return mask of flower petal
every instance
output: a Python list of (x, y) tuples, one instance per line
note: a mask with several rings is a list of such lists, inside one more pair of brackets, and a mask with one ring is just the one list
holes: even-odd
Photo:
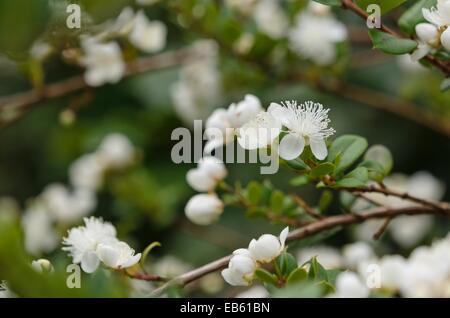
[(113, 246), (108, 244), (99, 244), (97, 251), (98, 256), (103, 263), (107, 266), (112, 268), (116, 268), (118, 264), (120, 256), (120, 252), (117, 246)]
[(284, 228), (280, 234), (279, 238), (280, 240), (280, 242), (283, 248), (284, 248), (285, 242), (289, 233), (289, 227), (285, 227), (287, 228)]
[(279, 104), (275, 103), (272, 102), (269, 106), (267, 110), (267, 112), (277, 119), (285, 126), (289, 123), (291, 115), (289, 110), (285, 107)]
[(444, 47), (446, 49), (449, 51), (450, 51), (450, 27), (448, 27), (441, 35), (441, 39), (440, 37), (441, 43)]
[(411, 59), (415, 62), (419, 61), (421, 59), (427, 55), (430, 51), (431, 49), (427, 44), (423, 43), (419, 43), (418, 47), (417, 48), (411, 55)]
[(324, 139), (311, 139), (310, 141), (310, 145), (312, 152), (314, 155), (318, 160), (322, 160), (326, 158), (327, 154), (328, 153), (326, 144)]
[(93, 273), (98, 267), (100, 263), (100, 261), (96, 254), (97, 253), (95, 253), (91, 251), (87, 251), (89, 252), (84, 253), (81, 260), (81, 267), (85, 273)]
[(293, 134), (288, 134), (281, 140), (279, 148), (279, 154), (283, 159), (288, 160), (292, 160), (298, 157), (303, 151), (305, 144), (304, 138)]

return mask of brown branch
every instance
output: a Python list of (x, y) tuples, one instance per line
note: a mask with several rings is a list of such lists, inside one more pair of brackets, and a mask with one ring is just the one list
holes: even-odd
[(322, 219), (325, 217), (324, 216), (320, 214), (313, 208), (302, 198), (294, 194), (291, 195), (291, 196), (295, 203), (301, 207), (307, 214), (316, 219)]
[[(35, 104), (50, 99), (61, 97), (69, 94), (74, 93), (89, 87), (81, 74), (58, 82), (45, 85), (40, 88), (33, 89), (27, 92), (15, 94), (10, 96), (0, 98), (0, 111), (5, 108), (12, 107), (16, 111), (20, 111), (24, 112), (30, 108)], [(139, 59), (135, 61), (128, 63), (126, 68), (125, 77), (151, 71), (159, 70), (175, 66), (181, 64), (192, 55), (192, 48), (183, 48), (178, 50), (167, 52), (152, 56)]]
[(385, 219), (385, 220), (381, 226), (377, 231), (378, 232), (374, 233), (373, 238), (374, 240), (378, 240), (381, 236), (386, 230), (389, 224), (392, 219), (393, 218), (389, 217)]
[[(342, 0), (342, 7), (351, 11), (352, 11), (365, 20), (369, 17), (369, 14), (358, 6), (351, 0)], [(450, 76), (450, 64), (441, 61), (430, 55), (423, 57), (430, 63), (441, 70), (446, 76)], [(404, 38), (402, 35), (383, 24), (381, 24), (380, 29), (382, 31), (398, 38)]]
[[(298, 240), (341, 226), (361, 223), (367, 220), (388, 218), (391, 219), (403, 215), (419, 215), (423, 214), (434, 215), (442, 215), (450, 217), (450, 207), (443, 209), (436, 209), (431, 207), (415, 206), (409, 207), (394, 208), (386, 207), (380, 207), (367, 210), (358, 214), (346, 214), (327, 217), (316, 221), (290, 232), (286, 241), (290, 242)], [(191, 271), (176, 277), (163, 285), (152, 292), (151, 296), (156, 297), (163, 293), (172, 286), (183, 286), (208, 274), (226, 268), (232, 255), (228, 255)]]

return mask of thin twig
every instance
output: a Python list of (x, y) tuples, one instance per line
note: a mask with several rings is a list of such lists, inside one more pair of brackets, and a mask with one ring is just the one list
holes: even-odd
[(381, 236), (386, 230), (389, 224), (392, 219), (393, 218), (389, 217), (385, 219), (385, 220), (381, 226), (377, 231), (378, 232), (374, 233), (373, 238), (374, 240), (378, 240)]
[(313, 208), (302, 198), (297, 195), (293, 194), (291, 194), (291, 197), (295, 202), (298, 205), (309, 215), (316, 219), (322, 219), (325, 217), (324, 216), (320, 214)]
[[(401, 215), (421, 215), (421, 214), (450, 216), (450, 208), (444, 209), (438, 209), (430, 207), (418, 206), (411, 206), (409, 207), (392, 208), (390, 207), (380, 207), (367, 210), (358, 214), (346, 214), (327, 217), (316, 221), (290, 232), (287, 239), (288, 242), (299, 240), (336, 227), (345, 225), (358, 224), (371, 219), (395, 218)], [(152, 292), (150, 296), (156, 297), (162, 294), (172, 286), (183, 286), (208, 274), (222, 269), (226, 267), (232, 255), (228, 255), (191, 271), (176, 277), (163, 285)]]

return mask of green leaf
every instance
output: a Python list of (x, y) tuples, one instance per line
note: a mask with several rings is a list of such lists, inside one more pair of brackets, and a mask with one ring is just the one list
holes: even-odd
[(298, 170), (309, 170), (310, 168), (302, 159), (298, 158), (297, 159), (286, 161), (287, 165), (293, 169)]
[(258, 182), (252, 181), (247, 185), (246, 194), (247, 198), (250, 202), (251, 204), (256, 205), (260, 202), (262, 191), (261, 186)]
[(450, 89), (450, 77), (445, 79), (444, 79), (441, 84), (440, 87), (441, 91), (445, 91), (449, 89)]
[(278, 279), (276, 275), (272, 273), (271, 273), (266, 270), (262, 268), (257, 268), (254, 274), (256, 278), (265, 283), (271, 284), (276, 286), (278, 282)]
[(335, 183), (333, 186), (333, 188), (353, 188), (360, 187), (365, 185), (365, 182), (362, 181), (356, 178), (343, 178)]
[(141, 261), (140, 259), (140, 264), (141, 268), (144, 268), (145, 264), (145, 261), (148, 255), (151, 251), (153, 248), (157, 247), (161, 247), (161, 243), (156, 241), (154, 242), (153, 242), (146, 247), (142, 254)]
[(301, 186), (309, 183), (309, 176), (307, 175), (301, 175), (296, 177), (295, 177), (290, 180), (290, 184), (294, 186)]
[(368, 176), (368, 172), (367, 168), (363, 167), (357, 167), (357, 168), (348, 173), (344, 178), (355, 178), (363, 182), (367, 182), (369, 177)]
[(364, 152), (367, 148), (368, 144), (366, 139), (362, 137), (354, 135), (343, 135), (335, 140), (330, 148), (329, 155), (328, 153), (327, 161), (336, 162), (336, 168), (335, 173), (338, 174), (342, 172), (353, 164)]
[(322, 290), (323, 294), (323, 295), (327, 295), (335, 292), (335, 289), (333, 285), (332, 285), (327, 281), (324, 280), (319, 282), (318, 281), (317, 286)]
[(334, 6), (342, 6), (342, 1), (340, 0), (314, 0), (314, 1), (325, 5)]
[(380, 49), (382, 51), (387, 54), (400, 55), (410, 53), (417, 48), (418, 44), (416, 41), (408, 39), (400, 39), (393, 36), (384, 32), (380, 31), (376, 29), (370, 29), (369, 32), (369, 37), (371, 38), (374, 48)]
[(297, 260), (292, 254), (285, 252), (278, 256), (275, 260), (274, 265), (276, 270), (280, 276), (284, 277), (288, 277), (290, 273), (296, 269), (298, 265), (297, 264)]
[(273, 212), (278, 213), (283, 209), (284, 197), (284, 193), (278, 190), (276, 190), (272, 192), (272, 193), (270, 201), (270, 208)]
[(308, 275), (307, 271), (303, 268), (302, 267), (298, 267), (290, 273), (286, 281), (286, 283), (290, 285), (290, 284), (297, 283), (303, 281), (307, 279)]
[(422, 12), (422, 8), (430, 8), (436, 4), (436, 0), (419, 0), (405, 12), (398, 20), (398, 24), (402, 31), (412, 36), (415, 32), (415, 26), (420, 23), (426, 21), (423, 16)]
[[(391, 171), (393, 167), (393, 157), (391, 153), (388, 148), (382, 145), (374, 145), (369, 148), (364, 156), (364, 160), (373, 161), (377, 162), (382, 167), (382, 171), (384, 175), (388, 175)], [(372, 169), (377, 170), (377, 167), (373, 166)]]
[(333, 197), (333, 193), (330, 191), (324, 191), (321, 196), (319, 202), (319, 207), (320, 211), (324, 212), (329, 206), (331, 204)]
[(310, 267), (308, 275), (309, 278), (315, 281), (321, 281), (323, 280), (328, 281), (328, 277), (326, 269), (317, 261), (317, 257), (313, 256), (315, 257), (312, 257), (310, 261), (309, 260)]
[(325, 162), (325, 163), (320, 164), (313, 168), (309, 174), (311, 178), (319, 178), (328, 174), (332, 174), (336, 168), (334, 164), (329, 162)]
[(327, 272), (328, 282), (333, 285), (335, 285), (336, 279), (339, 274), (343, 272), (342, 271), (341, 269), (329, 269), (331, 270), (327, 270)]
[(343, 191), (342, 191), (341, 190), (339, 199), (342, 206), (348, 209), (353, 205), (357, 198), (357, 197), (350, 193), (351, 192)]
[(384, 14), (399, 6), (405, 2), (407, 0), (357, 0), (356, 2), (359, 7), (366, 11), (369, 5), (374, 4), (380, 6), (381, 12), (381, 14)]

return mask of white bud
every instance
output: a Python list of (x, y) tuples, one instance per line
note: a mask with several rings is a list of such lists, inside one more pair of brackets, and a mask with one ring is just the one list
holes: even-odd
[(442, 46), (447, 50), (450, 52), (450, 27), (446, 27), (448, 28), (442, 33), (440, 38)]
[(223, 202), (214, 194), (197, 194), (190, 199), (187, 204), (185, 208), (185, 213), (188, 219), (194, 223), (200, 225), (207, 225), (211, 224), (217, 220), (223, 211)]
[(284, 248), (286, 239), (289, 231), (288, 226), (281, 232), (279, 237), (269, 234), (265, 234), (259, 237), (257, 240), (253, 239), (250, 243), (248, 249), (253, 258), (257, 261), (262, 263), (266, 263), (270, 262), (278, 256), (280, 255)]
[(130, 141), (127, 137), (121, 134), (117, 133), (112, 133), (105, 137), (99, 147), (97, 152), (101, 162), (105, 167), (110, 168), (121, 168), (128, 165), (133, 161), (135, 152), (134, 147)]
[(335, 297), (344, 298), (365, 298), (369, 296), (369, 290), (362, 282), (359, 277), (355, 273), (351, 272), (343, 272), (337, 277), (336, 282), (336, 292), (334, 295)]
[(234, 251), (227, 268), (222, 271), (221, 273), (226, 282), (234, 286), (247, 286), (252, 282), (254, 272), (257, 266), (256, 262), (252, 258), (248, 250), (244, 249), (239, 249)]
[(415, 29), (417, 35), (420, 40), (428, 44), (432, 45), (436, 45), (438, 40), (438, 32), (437, 28), (433, 25), (429, 23), (420, 23), (418, 24), (417, 24)]
[(106, 243), (100, 243), (97, 248), (97, 253), (100, 260), (107, 266), (111, 268), (118, 269), (126, 268), (130, 267), (134, 265), (139, 261), (141, 257), (140, 253), (134, 255), (135, 251), (129, 245), (124, 242), (118, 241), (113, 241)]
[(216, 187), (217, 183), (226, 177), (227, 171), (223, 162), (214, 157), (203, 157), (199, 162), (197, 168), (189, 170), (186, 176), (187, 181), (190, 186), (194, 189), (200, 192), (205, 192), (212, 191)]
[(31, 267), (37, 272), (42, 273), (50, 273), (54, 271), (54, 269), (50, 261), (46, 259), (37, 259), (39, 260), (32, 261)]

